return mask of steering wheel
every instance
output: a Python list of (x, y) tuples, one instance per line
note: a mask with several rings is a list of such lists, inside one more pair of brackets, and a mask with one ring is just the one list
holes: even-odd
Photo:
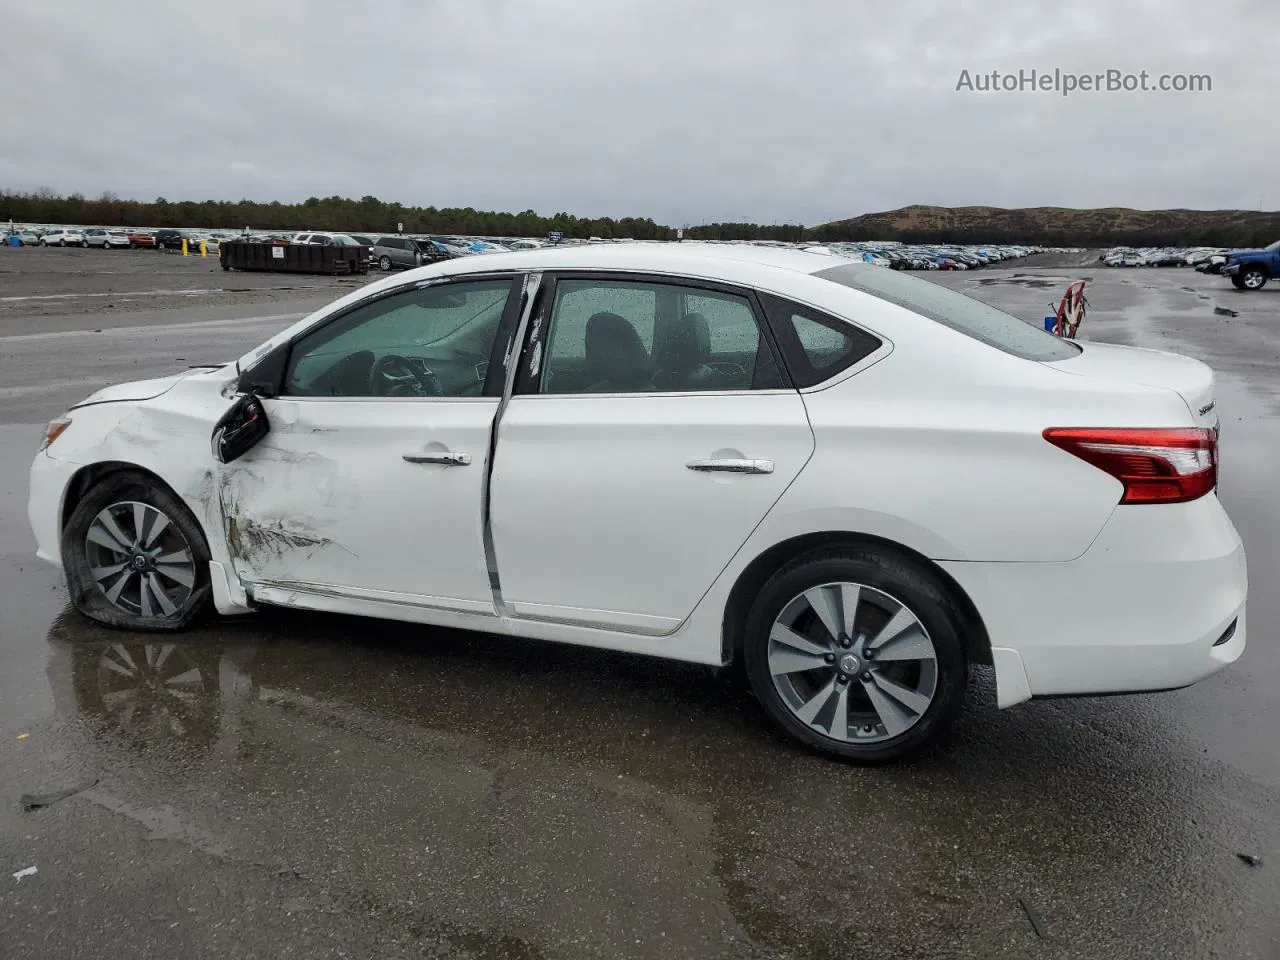
[(370, 371), (370, 390), (373, 395), (390, 397), (411, 396), (441, 396), (443, 391), (436, 376), (430, 370), (420, 369), (402, 355), (388, 354), (377, 359)]

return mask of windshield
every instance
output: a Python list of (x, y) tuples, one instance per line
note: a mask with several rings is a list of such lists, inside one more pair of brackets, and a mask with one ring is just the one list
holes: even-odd
[(1079, 355), (1079, 347), (1012, 315), (933, 282), (877, 266), (865, 264), (847, 264), (818, 271), (813, 275), (862, 292), (902, 307), (1002, 351), (1021, 358), (1043, 362), (1067, 359)]

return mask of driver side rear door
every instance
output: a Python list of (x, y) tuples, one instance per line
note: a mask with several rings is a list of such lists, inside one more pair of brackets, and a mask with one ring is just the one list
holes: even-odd
[(262, 398), (271, 428), (265, 438), (242, 457), (223, 467), (219, 487), (228, 545), (237, 574), (265, 598), (295, 592), (409, 604), (467, 613), (495, 613), (482, 531), (482, 507), (491, 432), (504, 381), (502, 358), (518, 316), (521, 278), (508, 274), (403, 288), (325, 320), (292, 342), (272, 396)]

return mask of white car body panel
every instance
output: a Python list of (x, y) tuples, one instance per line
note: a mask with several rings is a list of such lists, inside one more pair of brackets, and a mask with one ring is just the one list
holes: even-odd
[[(344, 589), (370, 597), (492, 615), (495, 611), (483, 549), (481, 518), (488, 443), (498, 399), (351, 399), (347, 398), (264, 399), (272, 429), (265, 439), (233, 464), (218, 465), (220, 506), (226, 518), (234, 571), (245, 581), (323, 590)], [(434, 449), (469, 453), (474, 461), (467, 466), (409, 463), (402, 456)]]
[[(814, 441), (800, 395), (791, 391), (613, 396), (515, 396), (501, 420), (492, 488), (493, 540), (504, 602), (513, 615), (656, 634), (672, 633), (809, 460)], [(701, 473), (687, 467), (690, 461), (717, 458), (771, 460), (772, 473), (748, 475)]]
[[(72, 426), (33, 463), (29, 515), (42, 558), (57, 563), (64, 500), (80, 467), (108, 462), (133, 464), (162, 478), (189, 506), (209, 538), (218, 608), (226, 613), (268, 603), (468, 628), (714, 664), (724, 663), (724, 612), (733, 586), (751, 562), (780, 543), (815, 534), (846, 533), (890, 541), (933, 561), (973, 602), (990, 638), (1001, 707), (1038, 695), (1166, 688), (1195, 681), (1239, 657), (1244, 645), (1247, 578), (1240, 539), (1214, 494), (1184, 504), (1118, 506), (1120, 482), (1042, 439), (1046, 426), (1188, 426), (1214, 423), (1212, 371), (1187, 357), (1087, 343), (1081, 355), (1049, 364), (1019, 359), (890, 303), (809, 274), (841, 263), (841, 258), (772, 248), (687, 243), (569, 246), (448, 260), (369, 284), (296, 323), (241, 359), (240, 370), (338, 310), (406, 284), (477, 273), (566, 269), (646, 272), (754, 287), (851, 320), (885, 340), (883, 349), (822, 385), (797, 392), (512, 398), (266, 401), (274, 430), (260, 446), (228, 466), (212, 459), (208, 435), (229, 404), (238, 369), (229, 367), (111, 387), (71, 411)], [(730, 454), (774, 460), (773, 474), (708, 476), (686, 469), (687, 460)], [(313, 532), (278, 551), (244, 550), (243, 524), (303, 524)], [(433, 442), (472, 454), (466, 467), (408, 464), (400, 457)], [(486, 553), (483, 503), (490, 431), (501, 408), (490, 494), (491, 558)], [(1232, 639), (1212, 645), (1234, 621)]]

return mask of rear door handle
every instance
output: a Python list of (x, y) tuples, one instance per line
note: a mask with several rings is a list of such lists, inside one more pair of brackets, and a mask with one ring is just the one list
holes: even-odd
[(774, 472), (774, 461), (765, 459), (745, 459), (727, 458), (725, 459), (705, 459), (688, 461), (687, 467), (692, 470), (703, 472), (724, 472), (748, 474), (768, 474)]
[(447, 452), (440, 452), (405, 454), (403, 458), (406, 462), (413, 463), (451, 465), (463, 466), (471, 464), (471, 456), (466, 453)]

